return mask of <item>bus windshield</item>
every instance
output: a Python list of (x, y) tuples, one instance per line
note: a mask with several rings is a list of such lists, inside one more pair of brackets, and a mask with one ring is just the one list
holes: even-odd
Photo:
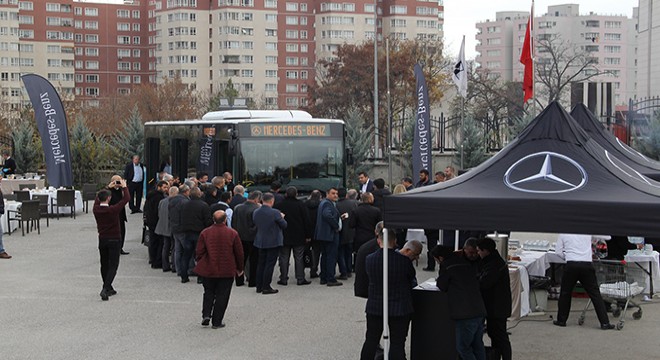
[(341, 139), (279, 138), (275, 139), (251, 138), (240, 140), (243, 165), (243, 184), (250, 190), (268, 191), (272, 182), (279, 181), (284, 187), (295, 186), (300, 192), (310, 192), (315, 189), (323, 190), (343, 184), (343, 148)]

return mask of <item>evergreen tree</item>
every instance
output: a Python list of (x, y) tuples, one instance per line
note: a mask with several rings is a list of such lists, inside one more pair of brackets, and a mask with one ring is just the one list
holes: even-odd
[(12, 137), (14, 144), (14, 149), (13, 158), (15, 159), (17, 166), (17, 173), (37, 172), (38, 168), (43, 164), (43, 153), (40, 140), (36, 134), (34, 122), (26, 119), (24, 119), (12, 130)]
[[(485, 135), (483, 129), (477, 121), (470, 117), (466, 117), (464, 120), (463, 139), (462, 143), (458, 146), (462, 145), (463, 157), (463, 169), (468, 169), (476, 166), (480, 164), (488, 158), (488, 155), (485, 146)], [(453, 162), (460, 165), (461, 161), (461, 148), (458, 147)], [(460, 129), (457, 129), (457, 133), (461, 130)], [(458, 140), (456, 143), (459, 144)]]
[(145, 139), (144, 134), (144, 126), (137, 106), (133, 108), (127, 120), (123, 124), (123, 131), (116, 135), (112, 140), (112, 142), (119, 157), (122, 161), (127, 161), (134, 155), (138, 155), (142, 157), (144, 149), (144, 143)]
[(357, 174), (362, 171), (368, 172), (373, 165), (364, 163), (368, 158), (371, 151), (373, 129), (373, 125), (365, 126), (365, 121), (358, 109), (354, 108), (348, 111), (345, 121), (346, 137), (346, 146), (352, 150), (353, 163), (347, 166), (347, 187), (357, 187)]
[(96, 136), (91, 131), (81, 116), (79, 116), (71, 131), (70, 137), (72, 169), (75, 182), (77, 186), (87, 183), (96, 183), (98, 180), (97, 175), (100, 168), (107, 163), (109, 155), (109, 150), (105, 138)]

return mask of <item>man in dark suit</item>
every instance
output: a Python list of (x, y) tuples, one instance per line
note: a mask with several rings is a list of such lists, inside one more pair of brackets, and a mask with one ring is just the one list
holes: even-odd
[[(181, 283), (187, 283), (189, 280), (188, 270), (195, 264), (190, 260), (194, 258), (196, 246), (201, 231), (213, 224), (212, 212), (208, 204), (202, 198), (201, 190), (197, 187), (190, 189), (190, 200), (181, 204), (181, 208), (179, 214), (180, 218), (179, 231), (183, 232), (182, 244), (183, 248), (181, 260), (181, 265), (177, 264), (177, 270), (180, 265)], [(198, 277), (197, 281), (201, 284), (201, 279)]]
[(477, 251), (481, 259), (478, 268), (478, 275), (481, 293), (486, 310), (486, 329), (491, 341), (492, 347), (498, 350), (501, 355), (503, 360), (512, 360), (512, 352), (511, 345), (507, 331), (507, 318), (511, 316), (512, 301), (511, 296), (509, 270), (507, 264), (496, 249), (496, 245), (493, 239), (487, 238), (481, 238), (477, 240)]
[(150, 239), (148, 248), (149, 252), (149, 261), (152, 269), (162, 268), (163, 262), (162, 255), (163, 249), (163, 237), (154, 232), (159, 219), (158, 209), (160, 201), (166, 197), (169, 191), (169, 183), (161, 180), (157, 184), (157, 188), (148, 192), (144, 208), (145, 216), (145, 221), (150, 235)]
[(263, 192), (256, 190), (250, 192), (247, 201), (237, 206), (234, 210), (232, 222), (232, 226), (239, 234), (242, 244), (244, 252), (244, 262), (247, 270), (248, 282), (248, 287), (256, 287), (256, 279), (258, 259), (258, 250), (253, 245), (257, 230), (253, 220), (253, 212), (260, 207)]
[(341, 230), (341, 223), (339, 211), (337, 209), (335, 203), (338, 199), (338, 191), (335, 187), (328, 189), (326, 197), (320, 204), (318, 209), (315, 233), (314, 238), (322, 244), (321, 255), (321, 266), (320, 281), (321, 285), (334, 286), (340, 286), (344, 284), (337, 281), (335, 277), (335, 270), (337, 263), (337, 259), (339, 243), (339, 234)]
[(362, 202), (352, 212), (349, 217), (349, 226), (355, 230), (354, 243), (354, 248), (356, 251), (366, 242), (373, 238), (373, 230), (377, 223), (381, 221), (382, 217), (380, 209), (372, 205), (373, 203), (373, 195), (369, 193), (364, 193), (361, 197)]
[[(389, 355), (391, 359), (405, 359), (405, 343), (413, 310), (412, 299), (412, 291), (415, 281), (415, 273), (411, 259), (395, 251), (396, 243), (396, 235), (393, 230), (388, 229), (388, 243), (383, 245), (383, 240), (379, 238), (379, 245), (387, 249), (388, 263), (389, 294), (388, 299), (388, 322), (390, 333), (390, 350)], [(370, 360), (374, 359), (383, 330), (383, 268), (384, 250), (377, 250), (366, 258), (366, 269), (369, 282), (366, 310), (367, 330), (361, 353), (360, 360)]]
[(360, 188), (360, 194), (362, 194), (366, 192), (368, 192), (372, 193), (374, 189), (374, 185), (372, 180), (371, 180), (366, 172), (363, 171), (358, 174), (358, 180), (361, 185)]
[(297, 199), (297, 191), (295, 187), (288, 187), (286, 190), (286, 197), (279, 203), (275, 203), (274, 208), (279, 210), (286, 216), (287, 226), (283, 231), (284, 243), (279, 255), (280, 279), (277, 284), (286, 286), (288, 280), (289, 262), (293, 250), (295, 265), (295, 276), (297, 281), (297, 285), (309, 285), (311, 282), (305, 279), (304, 254), (306, 243), (311, 242), (311, 222), (307, 208), (302, 201)]
[(257, 228), (257, 232), (255, 237), (254, 246), (259, 249), (259, 260), (257, 268), (257, 275), (256, 279), (257, 293), (268, 294), (274, 294), (279, 291), (272, 288), (271, 285), (274, 268), (281, 248), (283, 245), (283, 235), (282, 230), (287, 229), (287, 223), (284, 218), (286, 216), (278, 210), (273, 208), (274, 200), (274, 195), (271, 193), (264, 193), (262, 199), (262, 206), (254, 211), (253, 216), (253, 221)]
[(374, 230), (375, 236), (370, 240), (363, 244), (357, 251), (355, 258), (355, 268), (354, 291), (354, 295), (357, 297), (368, 298), (368, 287), (369, 281), (366, 270), (366, 258), (380, 248), (378, 242), (378, 238), (382, 238), (383, 227), (384, 227), (382, 220), (376, 226)]
[(4, 160), (4, 164), (2, 167), (2, 172), (4, 175), (8, 175), (15, 174), (16, 168), (17, 166), (15, 161), (10, 155), (8, 151), (5, 150), (2, 152), (2, 156)]
[(131, 162), (126, 165), (124, 173), (124, 178), (127, 182), (130, 195), (129, 207), (132, 214), (143, 212), (140, 210), (143, 194), (143, 184), (146, 177), (144, 165), (140, 161), (140, 155), (134, 155)]
[(374, 198), (373, 205), (378, 208), (382, 211), (383, 203), (383, 198), (392, 194), (389, 189), (385, 187), (385, 182), (383, 178), (379, 178), (374, 181), (374, 190), (372, 194)]

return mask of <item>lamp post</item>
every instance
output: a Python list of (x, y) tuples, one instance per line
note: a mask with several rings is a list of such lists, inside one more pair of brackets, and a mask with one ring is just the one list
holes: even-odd
[(378, 107), (378, 48), (377, 44), (378, 22), (378, 11), (377, 13), (378, 0), (374, 0), (374, 158), (378, 158), (379, 148), (379, 144)]

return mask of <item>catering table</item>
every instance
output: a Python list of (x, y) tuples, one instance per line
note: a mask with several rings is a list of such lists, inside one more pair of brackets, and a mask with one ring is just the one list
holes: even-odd
[(16, 190), (21, 190), (24, 188), (23, 185), (28, 184), (32, 184), (36, 186), (36, 188), (45, 188), (45, 180), (43, 179), (36, 180), (32, 179), (9, 179), (3, 178), (1, 183), (2, 193), (5, 194), (12, 194)]
[[(630, 250), (624, 258), (626, 262), (635, 264), (644, 270), (649, 277), (648, 283), (645, 289), (645, 293), (653, 296), (656, 289), (660, 287), (660, 254), (656, 251), (650, 254), (644, 253), (637, 250)], [(548, 252), (536, 251), (523, 251), (520, 256), (521, 261), (516, 263), (523, 265), (527, 268), (529, 275), (541, 276), (545, 275), (545, 271), (553, 264), (564, 264), (565, 260), (552, 251)]]
[(456, 351), (455, 336), (455, 327), (454, 322), (450, 317), (449, 307), (447, 293), (439, 290), (435, 285), (435, 279), (430, 279), (413, 289), (413, 306), (415, 310), (411, 324), (411, 343), (410, 360), (418, 360), (457, 359), (458, 355)]
[(509, 271), (511, 291), (512, 303), (512, 313), (510, 319), (515, 320), (527, 316), (530, 312), (530, 300), (529, 302), (530, 287), (528, 271), (526, 267), (522, 265), (510, 264), (509, 267)]
[[(57, 208), (53, 207), (51, 212), (51, 207), (50, 205), (52, 200), (57, 198), (57, 189), (37, 189), (35, 190), (30, 190), (30, 195), (39, 194), (47, 194), (49, 197), (49, 201), (48, 212), (50, 213), (54, 212), (57, 213)], [(80, 191), (76, 190), (75, 193), (75, 206), (76, 212), (83, 212), (83, 203), (82, 196)], [(62, 207), (58, 209), (60, 214), (70, 214), (70, 208), (66, 207)]]
[[(20, 205), (20, 202), (7, 200), (4, 200), (4, 204), (5, 212), (4, 214), (0, 215), (0, 224), (2, 224), (2, 228), (4, 233), (10, 233), (18, 228), (18, 222), (15, 221), (9, 222), (8, 214), (8, 210), (17, 211)], [(12, 219), (14, 216), (12, 213)]]

